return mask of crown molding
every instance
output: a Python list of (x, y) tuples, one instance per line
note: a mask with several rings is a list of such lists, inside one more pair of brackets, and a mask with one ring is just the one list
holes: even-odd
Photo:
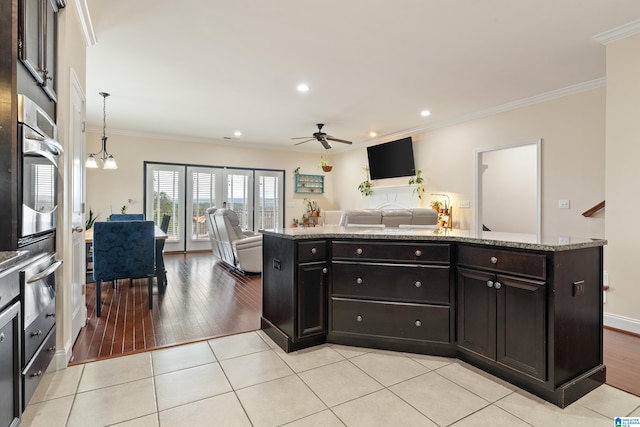
[(391, 134), (384, 135), (375, 139), (365, 141), (370, 145), (386, 141), (393, 139), (405, 137), (431, 130), (447, 127), (489, 116), (557, 99), (566, 96), (596, 89), (606, 85), (606, 78), (602, 77), (597, 79), (551, 91), (530, 97), (467, 114), (427, 125), (409, 129)]
[(78, 13), (82, 30), (87, 48), (95, 45), (97, 41), (92, 22), (88, 6), (86, 0), (74, 0), (74, 4)]
[(636, 34), (640, 33), (640, 19), (601, 33), (597, 35), (593, 36), (593, 39), (602, 44), (605, 45)]

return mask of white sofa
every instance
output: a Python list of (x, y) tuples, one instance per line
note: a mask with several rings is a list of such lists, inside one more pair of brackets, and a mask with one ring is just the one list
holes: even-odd
[(372, 225), (388, 227), (419, 226), (437, 226), (438, 214), (435, 210), (428, 208), (394, 208), (392, 209), (375, 209), (353, 210), (345, 210), (342, 214), (340, 220), (339, 225), (343, 226), (360, 225)]

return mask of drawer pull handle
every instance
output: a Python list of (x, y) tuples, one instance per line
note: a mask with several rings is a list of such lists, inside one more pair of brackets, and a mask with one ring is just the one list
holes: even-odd
[(56, 347), (54, 346), (52, 347), (50, 347), (46, 350), (50, 352), (54, 352), (56, 351)]
[(358, 322), (362, 322), (363, 320), (363, 316), (360, 315), (356, 316), (357, 323)]
[(38, 377), (42, 376), (42, 372), (43, 371), (39, 370), (38, 371), (32, 374), (31, 373), (31, 377)]
[(47, 313), (46, 315), (45, 313), (45, 318), (54, 317), (55, 319), (55, 313)]
[(420, 320), (416, 320), (414, 323), (416, 327), (420, 327), (422, 323), (421, 322)]
[(356, 250), (356, 254), (361, 255), (363, 252), (362, 248), (357, 248)]
[(493, 256), (490, 258), (490, 262), (493, 264), (497, 264), (498, 260), (498, 258)]
[(416, 281), (415, 283), (415, 287), (418, 288), (419, 288), (423, 285), (422, 284), (420, 281)]
[(416, 250), (415, 252), (415, 256), (418, 257), (420, 257), (422, 255), (422, 251), (420, 250)]
[(311, 250), (311, 252), (312, 254), (316, 254), (317, 250), (314, 246)]
[(490, 289), (491, 288), (494, 286), (494, 282), (490, 280), (487, 281), (487, 285)]
[(325, 275), (328, 271), (328, 270), (326, 267), (322, 269), (322, 271)]
[(363, 282), (362, 278), (358, 277), (356, 280), (357, 285), (358, 284), (362, 284)]
[(33, 332), (31, 333), (31, 337), (34, 337), (42, 335), (42, 331), (40, 330), (36, 331), (38, 332)]
[(500, 289), (502, 286), (503, 285), (499, 282), (495, 282), (495, 289)]

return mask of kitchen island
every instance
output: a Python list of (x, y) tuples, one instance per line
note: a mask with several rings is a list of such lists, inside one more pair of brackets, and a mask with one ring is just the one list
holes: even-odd
[(326, 342), (459, 358), (563, 408), (606, 381), (602, 350), (602, 306), (603, 240), (444, 229), (356, 227), (318, 227), (291, 229), (263, 230), (263, 302), (262, 329), (287, 352), (297, 350)]

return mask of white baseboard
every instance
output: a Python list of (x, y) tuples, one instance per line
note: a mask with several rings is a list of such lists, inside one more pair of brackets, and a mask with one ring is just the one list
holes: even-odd
[(72, 355), (72, 345), (68, 345), (63, 349), (58, 349), (55, 354), (52, 361), (49, 366), (48, 371), (55, 371), (64, 369), (67, 367)]
[(636, 334), (640, 334), (640, 320), (617, 315), (608, 313), (605, 312), (603, 321), (604, 325), (613, 328), (622, 330)]

